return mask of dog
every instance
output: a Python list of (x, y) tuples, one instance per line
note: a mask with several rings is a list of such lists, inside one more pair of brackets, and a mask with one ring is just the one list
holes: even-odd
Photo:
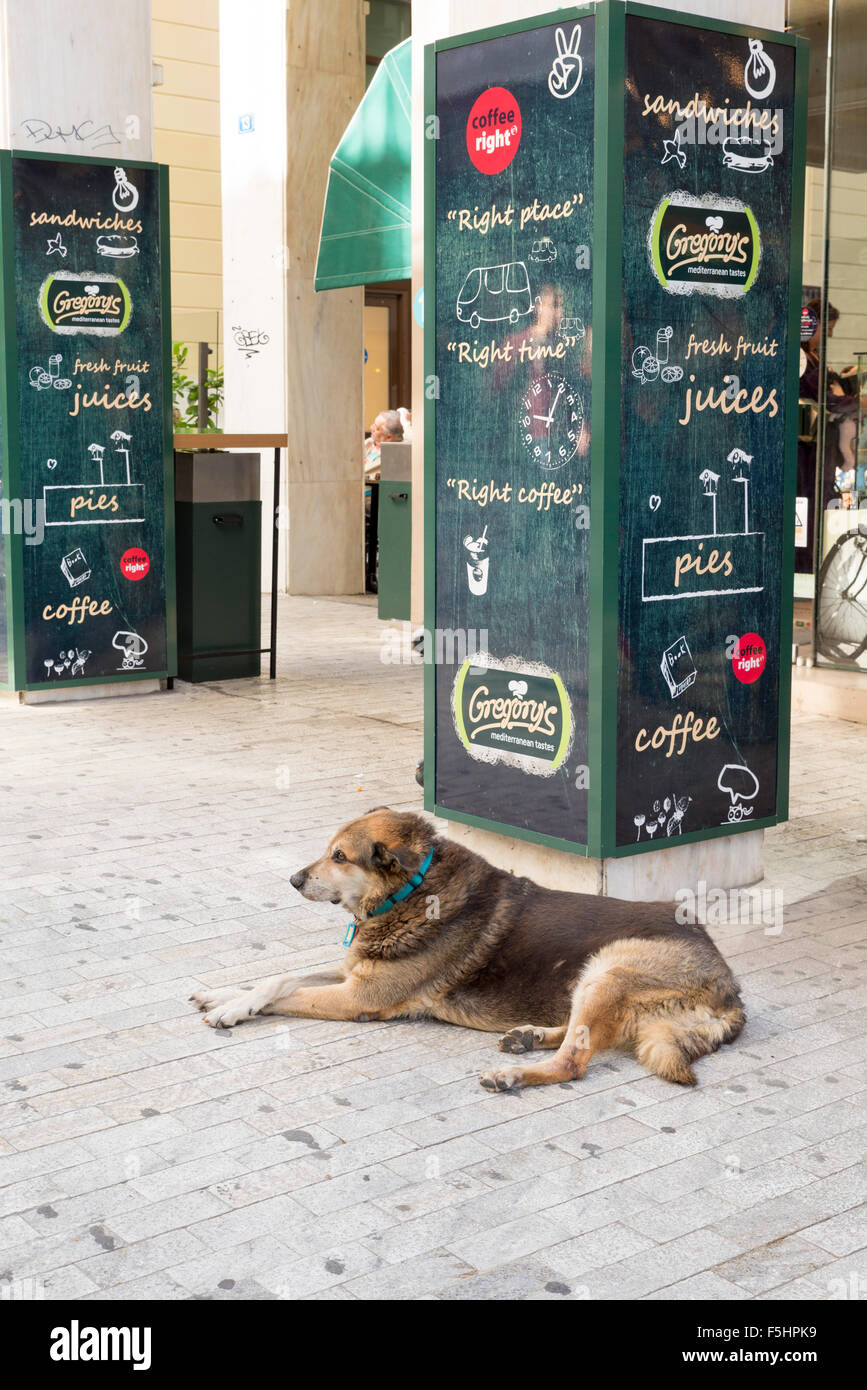
[(258, 1014), (355, 1021), (426, 1017), (502, 1035), (498, 1048), (509, 1055), (551, 1050), (551, 1058), (498, 1067), (481, 1075), (481, 1086), (494, 1091), (582, 1079), (592, 1055), (612, 1048), (632, 1053), (651, 1072), (673, 1083), (696, 1084), (692, 1062), (737, 1037), (746, 1022), (738, 987), (726, 963), (702, 926), (678, 923), (673, 905), (633, 904), (606, 897), (550, 890), (499, 869), (456, 842), (439, 836), (424, 816), (378, 807), (340, 828), (322, 857), (291, 876), (291, 884), (308, 900), (340, 905), (354, 918), (347, 933), (348, 950), (339, 971), (299, 981), (281, 974), (248, 989), (199, 990), (190, 997), (211, 1027), (229, 1028)]

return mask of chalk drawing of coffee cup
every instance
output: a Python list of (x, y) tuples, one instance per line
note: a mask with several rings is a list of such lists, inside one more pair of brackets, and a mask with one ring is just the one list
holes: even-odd
[(471, 593), (478, 596), (486, 594), (488, 581), (489, 558), (486, 557), (476, 564), (467, 563), (467, 571), (469, 588)]
[(469, 589), (473, 595), (482, 595), (486, 593), (488, 581), (489, 558), (486, 553), (488, 546), (487, 525), (481, 536), (474, 538), (471, 534), (463, 537), (463, 546), (469, 557), (466, 563)]

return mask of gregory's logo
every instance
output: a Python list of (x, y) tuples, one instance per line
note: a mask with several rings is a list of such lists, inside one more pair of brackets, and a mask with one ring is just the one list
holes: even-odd
[(557, 674), (539, 665), (517, 667), (516, 663), (492, 663), (490, 658), (476, 655), (462, 665), (455, 680), (453, 708), (456, 729), (466, 750), (481, 761), (511, 763), (527, 771), (547, 776), (556, 771), (566, 756), (571, 742), (572, 724), (568, 699), (562, 680)]
[(42, 318), (52, 331), (63, 334), (90, 333), (107, 336), (116, 335), (124, 331), (129, 321), (131, 306), (129, 291), (123, 281), (113, 276), (78, 275), (74, 273), (59, 271), (47, 277), (40, 288), (39, 305)]
[(650, 227), (648, 249), (653, 270), (660, 283), (671, 293), (687, 294), (699, 292), (725, 297), (739, 297), (750, 289), (758, 271), (761, 251), (758, 226), (750, 208), (734, 199), (697, 198), (677, 191), (663, 199), (657, 208)]
[(56, 1361), (122, 1361), (131, 1362), (134, 1370), (148, 1370), (151, 1365), (151, 1327), (112, 1327), (82, 1326), (77, 1319), (73, 1319), (68, 1327), (60, 1326), (53, 1328), (51, 1334), (50, 1357)]

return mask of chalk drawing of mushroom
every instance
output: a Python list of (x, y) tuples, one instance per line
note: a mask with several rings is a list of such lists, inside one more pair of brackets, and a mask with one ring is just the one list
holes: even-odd
[(759, 790), (759, 783), (754, 773), (743, 764), (725, 764), (720, 772), (717, 785), (720, 790), (728, 793), (731, 802), (727, 818), (728, 822), (738, 822), (752, 814), (754, 807), (745, 804), (754, 800)]

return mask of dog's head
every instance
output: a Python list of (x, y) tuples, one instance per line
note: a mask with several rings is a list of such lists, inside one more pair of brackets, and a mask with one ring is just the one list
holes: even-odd
[(304, 896), (313, 901), (326, 901), (339, 904), (353, 916), (365, 915), (391, 894), (400, 889), (418, 870), (432, 844), (434, 833), (431, 826), (420, 816), (379, 807), (344, 825), (332, 838), (325, 852), (319, 859), (292, 875), (290, 882)]

